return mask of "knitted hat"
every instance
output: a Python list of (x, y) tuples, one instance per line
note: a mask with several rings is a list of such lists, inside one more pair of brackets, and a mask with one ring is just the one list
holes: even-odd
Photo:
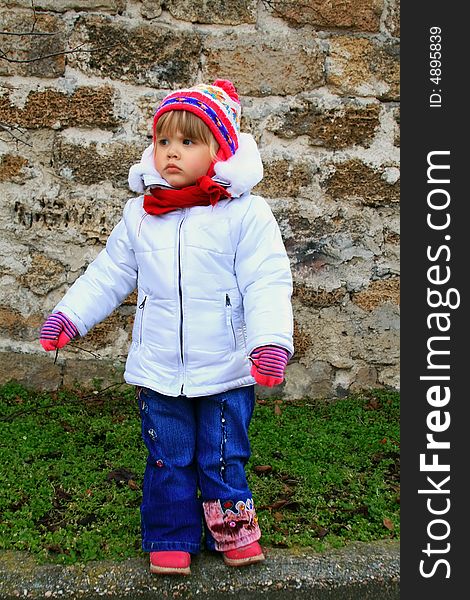
[(217, 141), (220, 148), (217, 156), (221, 160), (225, 160), (234, 154), (238, 147), (239, 141), (241, 108), (238, 95), (235, 86), (228, 80), (216, 80), (212, 85), (200, 84), (191, 88), (178, 90), (167, 95), (155, 112), (154, 121), (154, 132), (158, 120), (164, 113), (175, 110), (185, 110), (191, 112), (203, 120), (209, 128)]

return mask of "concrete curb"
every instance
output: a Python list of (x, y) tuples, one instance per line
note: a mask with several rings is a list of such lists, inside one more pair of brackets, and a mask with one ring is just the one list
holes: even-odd
[(130, 559), (122, 562), (103, 561), (71, 566), (37, 565), (30, 556), (20, 552), (0, 552), (0, 598), (6, 600), (21, 598), (84, 598), (94, 600), (100, 598), (131, 600), (156, 600), (162, 598), (177, 598), (213, 600), (224, 600), (235, 597), (239, 600), (252, 600), (262, 597), (271, 600), (295, 600), (299, 599), (328, 600), (400, 600), (399, 543), (392, 540), (368, 544), (355, 542), (344, 548), (321, 554), (306, 550), (299, 551), (267, 549), (267, 560), (260, 564), (238, 569), (226, 567), (217, 553), (202, 553), (193, 559), (191, 577), (162, 577), (149, 574), (147, 558)]

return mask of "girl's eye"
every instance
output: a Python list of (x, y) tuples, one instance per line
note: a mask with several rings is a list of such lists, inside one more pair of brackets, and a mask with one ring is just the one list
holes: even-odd
[(164, 146), (168, 144), (168, 140), (165, 138), (162, 138), (158, 139), (158, 145), (160, 145)]
[(190, 145), (194, 142), (190, 139), (187, 138), (183, 140), (183, 145)]

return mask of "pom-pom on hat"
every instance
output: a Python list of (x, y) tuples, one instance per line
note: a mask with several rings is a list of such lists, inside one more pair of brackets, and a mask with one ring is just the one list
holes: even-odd
[(193, 113), (204, 121), (211, 131), (218, 143), (220, 148), (217, 157), (221, 160), (225, 160), (234, 155), (238, 147), (239, 141), (241, 108), (239, 98), (235, 87), (231, 81), (218, 79), (212, 85), (202, 84), (186, 89), (181, 89), (171, 93), (165, 97), (155, 113), (153, 126), (154, 136), (157, 121), (164, 113), (175, 110), (185, 110)]

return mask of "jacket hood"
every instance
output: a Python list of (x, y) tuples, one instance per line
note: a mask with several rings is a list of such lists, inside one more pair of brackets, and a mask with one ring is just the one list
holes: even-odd
[[(215, 174), (212, 179), (222, 185), (226, 186), (232, 197), (238, 197), (249, 191), (263, 179), (263, 166), (256, 142), (251, 134), (241, 133), (239, 137), (239, 146), (235, 154), (225, 161), (218, 161), (214, 167)], [(143, 193), (146, 187), (153, 186), (171, 187), (166, 180), (162, 178), (156, 169), (153, 158), (154, 147), (152, 142), (144, 151), (140, 162), (133, 165), (129, 170), (128, 183), (131, 190), (138, 193)]]

